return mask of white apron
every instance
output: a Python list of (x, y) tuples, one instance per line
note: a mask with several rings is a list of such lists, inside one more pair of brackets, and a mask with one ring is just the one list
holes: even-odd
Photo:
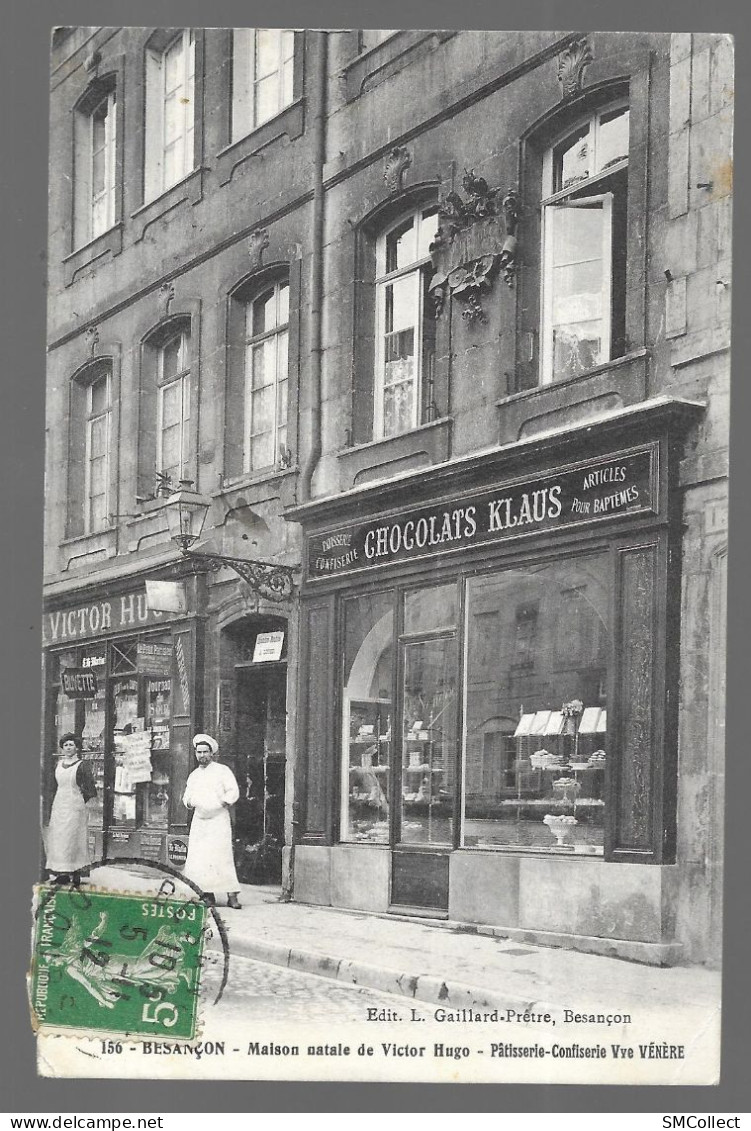
[(51, 812), (46, 841), (46, 867), (53, 873), (68, 873), (81, 870), (91, 863), (88, 844), (88, 823), (85, 802), (76, 781), (76, 775), (80, 761), (66, 766), (59, 760), (55, 770), (57, 789)]
[(229, 767), (213, 762), (204, 767), (200, 766), (189, 775), (182, 803), (194, 810), (189, 839), (187, 856), (183, 871), (185, 876), (206, 892), (238, 892), (240, 887), (233, 856), (231, 820), (227, 804), (234, 804), (239, 796), (239, 788)]

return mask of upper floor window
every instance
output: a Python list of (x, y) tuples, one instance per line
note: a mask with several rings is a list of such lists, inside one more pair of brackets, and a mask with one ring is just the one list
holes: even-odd
[(156, 467), (157, 472), (168, 477), (172, 483), (176, 483), (187, 474), (190, 444), (190, 330), (184, 329), (164, 342), (158, 353), (158, 377)]
[(108, 525), (109, 501), (111, 408), (110, 373), (106, 372), (89, 384), (86, 391), (87, 402), (85, 443), (86, 447), (84, 479), (84, 532), (88, 533), (103, 529)]
[(281, 111), (293, 101), (294, 33), (291, 29), (234, 28), (232, 42), (232, 106), (231, 141), (235, 142)]
[(74, 123), (75, 166), (74, 215), (74, 246), (80, 247), (112, 228), (116, 221), (117, 115), (115, 84), (113, 79), (96, 83), (77, 107)]
[(66, 528), (67, 536), (72, 537), (95, 533), (109, 528), (110, 514), (116, 509), (114, 505), (115, 486), (113, 481), (115, 470), (112, 450), (113, 426), (112, 422), (114, 397), (112, 358), (94, 359), (77, 373), (71, 384), (68, 446), (67, 503), (68, 510)]
[(114, 90), (103, 97), (90, 116), (90, 137), (91, 169), (90, 178), (92, 239), (106, 230), (114, 224), (115, 210), (115, 143), (116, 139), (115, 94)]
[(278, 283), (246, 303), (245, 311), (245, 420), (244, 471), (248, 472), (267, 467), (286, 464), (288, 460), (287, 435), (288, 405), (288, 385), (289, 284), (285, 281)]
[(577, 124), (546, 151), (543, 164), (542, 243), (541, 381), (548, 382), (574, 377), (625, 352), (625, 316), (627, 171), (629, 142), (629, 109), (625, 103), (601, 109)]
[(193, 29), (184, 28), (162, 48), (150, 47), (146, 57), (146, 132), (145, 193), (147, 200), (157, 196), (185, 177), (195, 167), (195, 35)]
[(376, 251), (375, 438), (386, 438), (408, 431), (424, 421), (427, 407), (433, 403), (435, 344), (435, 321), (427, 293), (431, 274), (429, 249), (437, 230), (437, 207), (418, 208), (391, 226), (378, 238)]

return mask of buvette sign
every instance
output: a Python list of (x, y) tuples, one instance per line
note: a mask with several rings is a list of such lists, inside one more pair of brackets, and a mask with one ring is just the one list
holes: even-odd
[(504, 483), (458, 499), (374, 519), (307, 538), (308, 579), (318, 579), (395, 562), (570, 526), (643, 513), (656, 513), (655, 451), (652, 447), (566, 467), (539, 478)]
[(92, 699), (96, 697), (98, 688), (97, 678), (94, 672), (88, 668), (74, 668), (68, 667), (61, 670), (61, 684), (66, 697), (73, 699)]

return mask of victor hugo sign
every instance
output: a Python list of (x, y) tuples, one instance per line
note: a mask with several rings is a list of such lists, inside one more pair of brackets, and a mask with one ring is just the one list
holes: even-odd
[(151, 608), (148, 603), (145, 588), (69, 608), (52, 610), (45, 613), (43, 621), (43, 646), (47, 646), (95, 637), (107, 634), (133, 630), (175, 619), (174, 614)]
[(338, 528), (308, 538), (307, 561), (309, 579), (323, 578), (381, 565), (555, 529), (643, 513), (655, 513), (657, 508), (655, 451), (652, 447), (571, 465), (537, 478), (503, 483), (466, 496)]

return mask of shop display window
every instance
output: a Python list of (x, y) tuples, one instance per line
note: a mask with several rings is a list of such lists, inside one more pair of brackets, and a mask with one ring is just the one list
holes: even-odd
[(170, 675), (172, 647), (169, 637), (150, 637), (144, 640), (120, 642), (113, 646), (113, 668), (123, 673), (130, 668), (131, 675), (124, 674), (112, 681), (113, 713), (113, 738), (115, 767), (112, 820), (118, 827), (166, 830), (168, 823), (171, 689)]
[[(52, 737), (54, 750), (57, 750), (60, 737), (68, 732), (80, 735), (83, 743), (82, 755), (90, 763), (97, 790), (97, 797), (89, 803), (89, 826), (101, 828), (103, 820), (106, 680), (106, 648), (102, 646), (85, 649), (74, 649), (58, 653), (54, 659), (53, 680), (53, 699), (54, 725)], [(97, 678), (97, 691), (91, 699), (73, 699), (66, 694), (62, 685), (62, 672), (70, 668), (81, 668), (93, 670)]]
[(94, 697), (83, 701), (83, 728), (81, 732), (83, 743), (84, 756), (90, 761), (98, 796), (89, 803), (89, 826), (101, 828), (103, 823), (105, 784), (106, 661), (106, 647), (100, 646), (84, 650), (81, 662), (82, 667), (91, 669), (97, 676), (97, 690)]
[[(129, 851), (158, 856), (169, 824), (173, 771), (171, 741), (173, 643), (170, 631), (93, 642), (49, 653), (49, 725), (50, 753), (45, 764), (45, 815), (49, 811), (55, 791), (55, 753), (62, 733), (70, 732), (81, 736), (84, 757), (90, 762), (98, 794), (88, 805), (88, 828), (104, 831), (105, 850), (116, 851), (120, 845)], [(79, 673), (91, 670), (96, 678), (95, 687), (86, 686), (86, 699), (66, 696), (63, 675), (67, 668)]]
[(455, 629), (457, 618), (457, 586), (453, 584), (408, 592), (404, 596), (404, 633), (401, 640), (402, 662), (402, 704), (401, 826), (399, 839), (401, 843), (451, 844), (453, 832), (455, 761), (456, 658)]
[(166, 829), (168, 825), (169, 801), (170, 797), (169, 782), (170, 711), (171, 697), (171, 679), (165, 675), (146, 679), (146, 724), (151, 733), (151, 750), (152, 772), (151, 779), (148, 783), (145, 801), (144, 824), (152, 828)]
[(78, 656), (76, 650), (60, 653), (56, 656), (53, 677), (55, 687), (54, 718), (55, 725), (54, 744), (54, 749), (57, 749), (57, 745), (61, 736), (66, 733), (78, 733), (77, 701), (68, 697), (63, 690), (61, 679), (62, 671), (67, 668), (77, 666)]
[(597, 855), (603, 853), (606, 800), (605, 782), (608, 755), (607, 698), (611, 584), (608, 553), (599, 553), (470, 578), (467, 582), (463, 817), (462, 840), (463, 846), (547, 849)]
[(393, 671), (394, 606), (392, 594), (373, 594), (350, 599), (344, 603), (344, 659), (341, 839), (347, 841), (388, 844), (389, 840), (389, 805), (392, 713), (391, 694)]
[(113, 822), (119, 826), (136, 827), (136, 801), (137, 783), (131, 773), (131, 750), (135, 744), (132, 736), (144, 731), (144, 719), (138, 717), (138, 681), (134, 678), (122, 678), (113, 682), (115, 780), (112, 812)]

